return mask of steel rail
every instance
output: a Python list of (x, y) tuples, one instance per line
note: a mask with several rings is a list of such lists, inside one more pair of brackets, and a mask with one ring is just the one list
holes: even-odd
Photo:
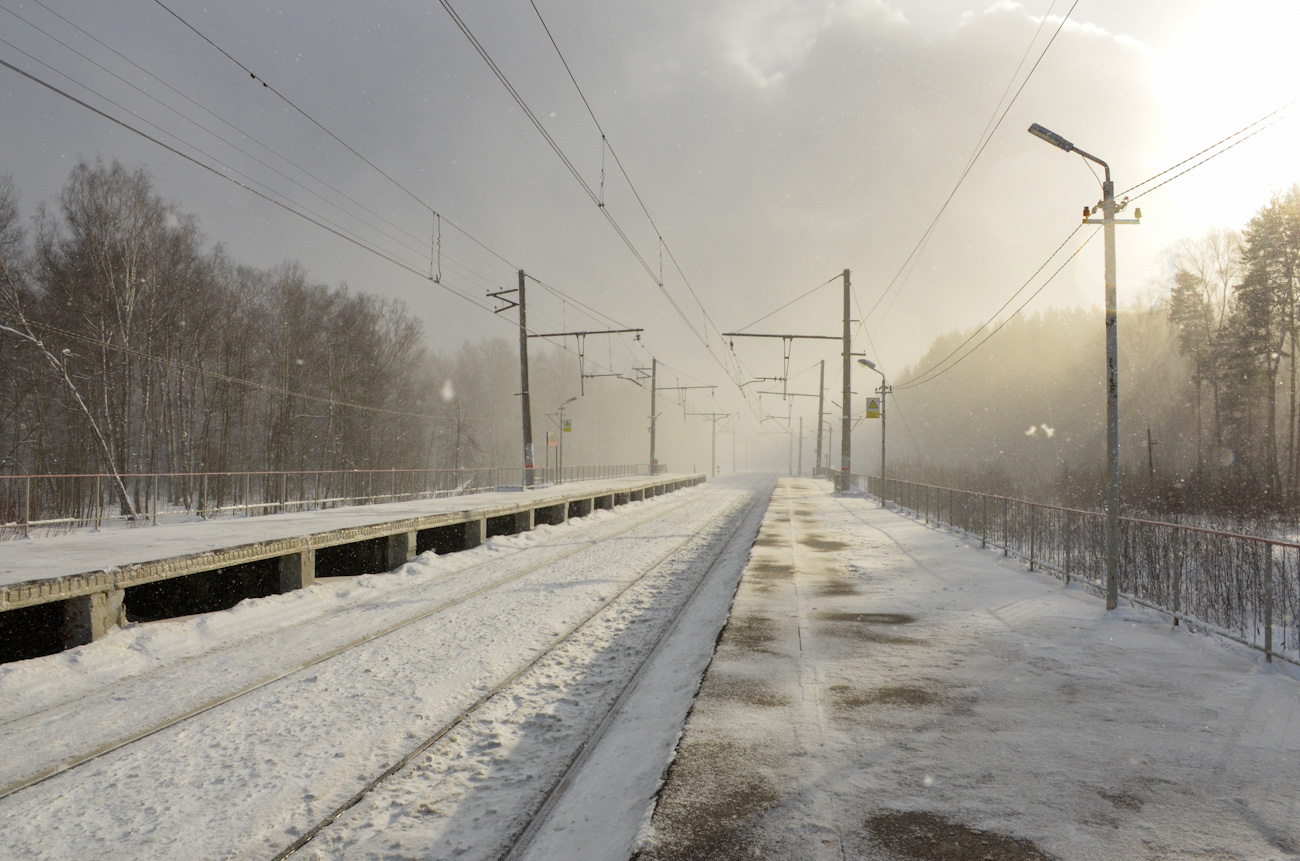
[[(612, 606), (635, 586), (641, 583), (721, 518), (735, 510), (729, 509), (718, 513), (704, 526), (661, 554), (638, 575), (595, 609), (555, 638), (552, 643), (487, 691), (475, 701), (374, 778), (341, 805), (301, 835), (290, 846), (273, 856), (272, 861), (283, 861), (302, 848), (349, 810), (402, 770), (419, 756), (448, 735), (544, 660), (566, 644), (585, 627)], [(757, 502), (756, 498), (723, 545), (729, 546)], [(714, 557), (701, 577), (701, 583), (710, 574), (718, 557)], [(667, 626), (657, 639), (651, 653), (656, 650), (671, 626)], [(673, 615), (674, 622), (689, 603), (689, 599)], [(507, 852), (517, 839), (518, 835), (511, 835), (507, 842)], [(537, 814), (535, 810), (519, 834), (524, 832)], [(561, 776), (562, 781), (574, 765), (571, 761)], [(543, 799), (543, 806), (554, 788)], [(639, 667), (635, 677), (641, 677)], [(621, 694), (617, 702), (624, 700)]]
[[(610, 537), (624, 534), (690, 504), (694, 500), (688, 499), (664, 510), (658, 509), (608, 536), (581, 542), (572, 548), (477, 589), (330, 649), (325, 652), (230, 692), (218, 696), (151, 726), (40, 771), (0, 788), (0, 800), (37, 785), (254, 692), (332, 659), (346, 652), (384, 637), (521, 578), (538, 570), (590, 549)], [(132, 681), (172, 670), (255, 640), (259, 634), (201, 655), (195, 655), (169, 667), (132, 677)], [(456, 575), (484, 566), (501, 563), (503, 559), (490, 559), (458, 571)], [(279, 633), (319, 622), (318, 618), (303, 621), (271, 633)], [(76, 699), (63, 701), (60, 705), (66, 705)], [(391, 593), (383, 600), (391, 600)]]
[(606, 712), (594, 731), (580, 746), (570, 759), (563, 772), (536, 807), (525, 826), (509, 842), (507, 851), (498, 857), (503, 861), (517, 861), (523, 856), (576, 775), (590, 758), (620, 713), (625, 702), (633, 693), (663, 647), (672, 637), (684, 615), (720, 560), (733, 548), (760, 502), (768, 503), (771, 498), (757, 494), (749, 506), (739, 517), (737, 524), (718, 551), (710, 560), (704, 572), (674, 614), (670, 623), (659, 636)]

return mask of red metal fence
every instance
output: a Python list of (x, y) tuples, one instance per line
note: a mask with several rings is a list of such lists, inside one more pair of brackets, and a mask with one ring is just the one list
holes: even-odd
[[(1120, 517), (1119, 594), (1132, 602), (1166, 613), (1177, 621), (1206, 629), (1275, 657), (1300, 665), (1300, 543), (1127, 517)], [(993, 546), (1027, 561), (1031, 569), (1041, 569), (1103, 595), (1104, 591), (1105, 549), (1104, 513), (1037, 504), (993, 495), (889, 479), (882, 486), (880, 476), (854, 475), (854, 486), (927, 520), (980, 537), (981, 546)]]

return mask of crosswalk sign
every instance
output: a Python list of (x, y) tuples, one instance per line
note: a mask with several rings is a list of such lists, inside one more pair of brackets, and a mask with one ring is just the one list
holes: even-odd
[(881, 399), (873, 397), (866, 400), (866, 409), (865, 418), (870, 419), (877, 419), (881, 417)]

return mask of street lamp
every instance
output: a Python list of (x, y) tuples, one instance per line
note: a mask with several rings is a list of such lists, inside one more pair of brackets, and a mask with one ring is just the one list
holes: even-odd
[[(1108, 481), (1106, 512), (1106, 608), (1111, 611), (1117, 607), (1118, 590), (1117, 583), (1119, 543), (1119, 447), (1118, 414), (1116, 262), (1114, 236), (1115, 217), (1117, 209), (1109, 166), (1102, 160), (1078, 148), (1061, 136), (1036, 123), (1027, 130), (1033, 135), (1067, 152), (1074, 152), (1084, 158), (1102, 166), (1105, 172), (1102, 206), (1105, 252), (1105, 319), (1107, 375), (1107, 435)], [(1091, 210), (1084, 208), (1085, 223), (1099, 223), (1089, 218)], [(1139, 223), (1136, 218), (1121, 223)], [(1140, 218), (1140, 209), (1135, 214)]]
[(884, 372), (871, 360), (864, 358), (859, 358), (857, 363), (870, 369), (881, 375), (882, 383), (879, 390), (881, 397), (880, 406), (881, 428), (881, 477), (880, 500), (882, 508), (886, 507), (885, 497), (886, 459), (886, 395), (889, 390)]

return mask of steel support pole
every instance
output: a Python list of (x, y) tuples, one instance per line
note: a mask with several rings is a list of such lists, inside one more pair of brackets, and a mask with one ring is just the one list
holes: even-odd
[(718, 418), (714, 417), (711, 422), (711, 477), (716, 477), (717, 473), (716, 456), (716, 426)]
[(842, 369), (843, 384), (842, 391), (842, 420), (841, 465), (840, 476), (837, 489), (842, 493), (848, 492), (851, 469), (851, 367), (850, 270), (846, 268), (843, 272), (843, 340)]
[(888, 391), (887, 380), (882, 372), (881, 397), (880, 403), (881, 425), (881, 479), (882, 489), (880, 503), (882, 508), (887, 507), (883, 489), (885, 485), (886, 473), (886, 419), (887, 415), (886, 402)]
[(523, 486), (528, 487), (534, 486), (535, 475), (534, 464), (534, 448), (532, 431), (529, 374), (527, 348), (528, 338), (526, 320), (525, 271), (518, 270), (519, 329), (521, 374), (521, 403), (524, 452), (524, 475)]
[(792, 400), (788, 408), (787, 426), (788, 438), (787, 448), (788, 462), (787, 472), (789, 476), (794, 476), (794, 435), (792, 415)]
[(1272, 663), (1273, 653), (1274, 582), (1273, 559), (1273, 545), (1267, 542), (1263, 544), (1265, 554), (1264, 591), (1264, 649), (1267, 663)]
[(657, 474), (656, 445), (656, 404), (657, 382), (657, 359), (652, 358), (650, 413), (650, 459), (651, 475)]
[(1117, 313), (1116, 260), (1114, 236), (1116, 204), (1114, 198), (1114, 188), (1108, 165), (1105, 171), (1103, 207), (1105, 251), (1105, 323), (1107, 378), (1107, 416), (1108, 480), (1106, 514), (1106, 608), (1111, 611), (1117, 607), (1118, 589), (1119, 522), (1120, 497), (1119, 478), (1119, 438), (1117, 360)]
[(817, 441), (816, 446), (816, 458), (812, 475), (816, 476), (818, 469), (822, 468), (823, 463), (822, 430), (824, 407), (824, 359), (820, 361), (818, 403)]

